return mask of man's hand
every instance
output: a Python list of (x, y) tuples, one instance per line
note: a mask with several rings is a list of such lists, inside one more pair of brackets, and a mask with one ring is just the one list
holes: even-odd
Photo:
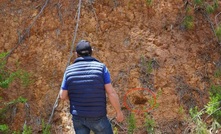
[(116, 119), (118, 122), (122, 122), (124, 120), (124, 116), (121, 110), (120, 104), (118, 96), (116, 92), (113, 88), (111, 84), (105, 84), (105, 89), (111, 104), (114, 108), (116, 112), (117, 116), (116, 114)]
[(122, 112), (123, 111), (119, 111), (116, 116), (116, 117), (117, 122), (122, 122), (124, 120), (124, 116)]

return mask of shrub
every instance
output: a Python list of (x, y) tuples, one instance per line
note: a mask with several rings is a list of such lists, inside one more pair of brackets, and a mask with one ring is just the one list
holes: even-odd
[(3, 125), (0, 125), (0, 132), (3, 133), (7, 133), (9, 131), (9, 127), (5, 124), (1, 124)]
[(195, 124), (195, 126), (192, 130), (194, 134), (208, 134), (209, 132), (207, 129), (207, 128), (206, 124), (202, 121), (201, 116), (203, 113), (203, 111), (199, 111), (198, 113), (198, 108), (196, 107), (192, 108), (191, 107), (190, 111), (189, 111), (193, 121)]
[(220, 111), (221, 107), (221, 86), (217, 85), (212, 85), (211, 89), (210, 90), (210, 100), (206, 106), (206, 113), (209, 113), (207, 114), (212, 115), (212, 117), (220, 123), (221, 123), (221, 109)]
[[(21, 85), (25, 87), (29, 85), (30, 83), (30, 79), (31, 75), (27, 72), (20, 69), (20, 70), (13, 71), (9, 70), (6, 66), (6, 62), (5, 57), (8, 53), (7, 52), (5, 53), (0, 53), (0, 87), (3, 88), (8, 88), (11, 83), (16, 79), (18, 79), (21, 81)], [(27, 101), (27, 99), (22, 97), (21, 96), (16, 99), (12, 100), (13, 101), (8, 102), (5, 100), (0, 96), (0, 117), (1, 121), (0, 122), (1, 123), (3, 124), (0, 124), (0, 132), (8, 133), (12, 133), (9, 129), (8, 125), (6, 125), (5, 120), (9, 120), (10, 119), (6, 119), (7, 115), (12, 113), (13, 107), (14, 107), (19, 103), (26, 103)], [(24, 126), (24, 130), (23, 130), (22, 134), (30, 134), (32, 133), (30, 127), (26, 126)], [(12, 134), (20, 134), (20, 132), (16, 132), (16, 131)]]
[(145, 125), (145, 126), (147, 130), (148, 134), (153, 134), (154, 133), (155, 121), (149, 117), (149, 116), (146, 112)]

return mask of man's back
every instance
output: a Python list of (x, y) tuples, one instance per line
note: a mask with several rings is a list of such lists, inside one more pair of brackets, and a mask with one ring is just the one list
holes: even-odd
[(89, 56), (85, 57), (80, 57), (75, 60), (74, 64), (70, 65), (66, 70), (65, 75), (66, 73), (66, 78), (67, 88), (69, 92), (68, 93), (70, 100), (71, 108), (70, 108), (72, 115), (78, 116), (89, 117), (102, 117), (106, 115), (106, 98), (104, 84), (103, 74), (104, 68), (105, 66), (94, 58), (93, 58)]

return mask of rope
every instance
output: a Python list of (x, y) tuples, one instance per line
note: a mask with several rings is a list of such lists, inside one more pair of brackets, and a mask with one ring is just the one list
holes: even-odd
[[(66, 67), (70, 64), (70, 61), (73, 54), (75, 40), (76, 40), (77, 33), (79, 20), (80, 20), (80, 15), (81, 11), (80, 13), (81, 10), (82, 0), (79, 0), (78, 8), (78, 12), (77, 21), (74, 32), (72, 43), (69, 57)], [(58, 104), (59, 97), (59, 93), (58, 93), (55, 103), (54, 103), (52, 111), (48, 122), (48, 125), (51, 124), (51, 121), (53, 117), (55, 109), (57, 108)]]

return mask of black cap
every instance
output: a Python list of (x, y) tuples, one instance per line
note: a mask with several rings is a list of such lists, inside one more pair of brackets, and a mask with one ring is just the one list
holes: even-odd
[(92, 51), (92, 49), (89, 42), (85, 40), (80, 40), (82, 41), (79, 41), (76, 47), (76, 51), (79, 55), (84, 56), (86, 56), (91, 55)]

